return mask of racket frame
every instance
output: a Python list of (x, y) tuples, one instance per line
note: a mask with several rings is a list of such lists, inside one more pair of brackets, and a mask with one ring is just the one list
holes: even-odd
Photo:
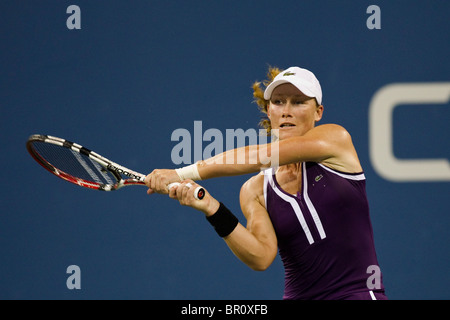
[[(44, 168), (51, 173), (67, 181), (80, 186), (92, 189), (104, 191), (112, 191), (117, 190), (125, 186), (136, 185), (145, 185), (145, 181), (146, 175), (137, 172), (120, 165), (76, 143), (60, 138), (48, 135), (35, 134), (30, 136), (26, 144), (27, 149), (31, 156)], [(32, 145), (36, 142), (47, 143), (66, 148), (78, 153), (85, 155), (102, 166), (106, 170), (112, 173), (118, 182), (114, 184), (104, 184), (79, 178), (69, 174), (57, 168), (40, 155), (38, 151)], [(205, 195), (205, 190), (201, 187), (197, 187), (194, 193), (194, 197), (198, 200), (202, 200)], [(174, 182), (168, 185), (168, 190), (174, 186), (181, 185), (177, 182)], [(129, 177), (128, 179), (123, 179), (122, 175)], [(187, 187), (191, 187), (190, 183)]]
[[(112, 191), (117, 190), (125, 186), (134, 185), (145, 185), (144, 181), (146, 176), (142, 174), (120, 165), (76, 143), (56, 137), (48, 135), (41, 135), (37, 134), (29, 137), (26, 146), (29, 153), (40, 165), (53, 174), (67, 181), (80, 186), (103, 191)], [(101, 165), (106, 170), (107, 170), (113, 174), (117, 181), (115, 184), (104, 184), (75, 177), (57, 168), (40, 155), (33, 147), (33, 143), (37, 142), (48, 143), (58, 146), (66, 148), (84, 155)], [(129, 177), (129, 179), (123, 179), (122, 175)]]

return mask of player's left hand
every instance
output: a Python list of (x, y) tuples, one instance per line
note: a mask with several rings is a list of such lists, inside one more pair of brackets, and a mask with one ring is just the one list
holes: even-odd
[(154, 169), (151, 173), (147, 175), (145, 179), (145, 183), (149, 189), (146, 191), (149, 195), (154, 193), (169, 194), (168, 185), (171, 183), (176, 182), (180, 182), (179, 177), (175, 170), (171, 169)]

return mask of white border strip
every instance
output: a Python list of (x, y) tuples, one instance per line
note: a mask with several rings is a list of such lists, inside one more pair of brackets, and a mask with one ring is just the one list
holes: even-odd
[(267, 204), (267, 191), (268, 177), (272, 175), (273, 173), (273, 169), (271, 168), (264, 170), (263, 175), (264, 173), (264, 181), (263, 190), (264, 194), (265, 204), (266, 211), (268, 211)]
[(307, 206), (311, 214), (317, 229), (321, 238), (322, 239), (326, 238), (326, 236), (322, 223), (316, 210), (312, 202), (309, 197), (308, 192), (308, 184), (306, 170), (306, 165), (302, 163), (303, 171), (303, 188), (302, 192)]
[(302, 212), (298, 204), (294, 198), (287, 195), (278, 189), (274, 182), (273, 177), (273, 175), (269, 175), (268, 179), (270, 184), (272, 188), (280, 198), (289, 203), (293, 209), (307, 238), (309, 243), (310, 244), (314, 243), (314, 240), (307, 224), (305, 220)]
[(341, 177), (346, 179), (359, 181), (361, 180), (365, 180), (365, 176), (364, 173), (359, 174), (355, 175), (341, 173), (329, 168), (324, 165), (320, 163), (317, 164), (322, 167), (324, 169)]

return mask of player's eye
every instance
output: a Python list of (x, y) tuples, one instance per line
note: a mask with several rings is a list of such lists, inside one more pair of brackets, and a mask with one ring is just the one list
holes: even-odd
[(272, 99), (272, 104), (276, 105), (280, 105), (284, 103), (283, 102), (281, 99), (274, 99), (273, 101)]

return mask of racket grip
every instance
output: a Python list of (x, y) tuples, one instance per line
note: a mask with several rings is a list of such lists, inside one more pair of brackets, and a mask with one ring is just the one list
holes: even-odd
[[(194, 198), (197, 200), (201, 200), (204, 198), (205, 194), (205, 189), (202, 187), (197, 187), (194, 192)], [(168, 187), (169, 191), (172, 187), (180, 185), (181, 184), (177, 182), (173, 182), (168, 185)], [(193, 187), (192, 186), (192, 184), (188, 183), (185, 185), (189, 188)]]

